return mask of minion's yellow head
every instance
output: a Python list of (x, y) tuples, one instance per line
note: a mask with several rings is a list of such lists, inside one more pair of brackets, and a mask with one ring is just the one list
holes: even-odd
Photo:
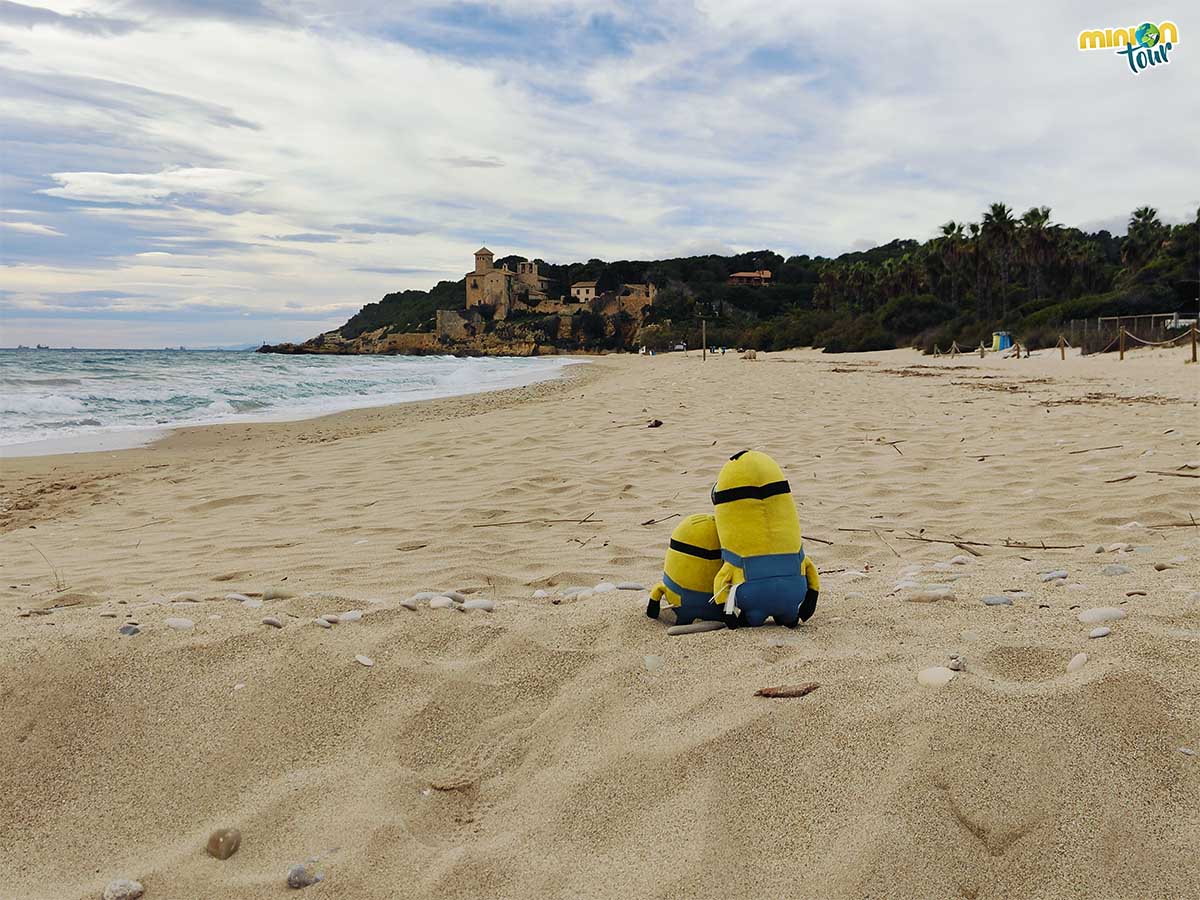
[[(711, 595), (715, 575), (721, 564), (720, 545), (714, 516), (697, 514), (684, 518), (672, 532), (664, 564), (664, 574), (673, 582), (684, 589)], [(679, 605), (678, 597), (668, 584), (669, 598), (672, 605)]]
[(779, 465), (765, 453), (748, 450), (736, 454), (723, 466), (712, 494), (716, 523), (722, 546), (743, 557), (798, 552), (801, 547), (801, 532), (798, 516), (788, 483)]

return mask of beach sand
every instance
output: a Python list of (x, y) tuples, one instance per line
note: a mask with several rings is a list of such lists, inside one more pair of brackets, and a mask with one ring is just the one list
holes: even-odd
[[(0, 897), (96, 898), (113, 878), (138, 878), (148, 898), (282, 898), (288, 866), (308, 860), (326, 877), (299, 897), (1150, 897), (1200, 894), (1200, 527), (1161, 527), (1200, 515), (1200, 473), (1200, 371), (1177, 350), (1077, 359), (922, 358), (912, 351), (837, 356), (801, 351), (770, 355), (603, 357), (562, 381), (491, 395), (351, 412), (307, 422), (186, 429), (145, 450), (0, 461)], [(626, 580), (654, 584), (675, 516), (709, 511), (708, 490), (729, 454), (751, 446), (774, 455), (789, 475), (810, 554), (825, 574), (816, 617), (794, 631), (771, 626), (674, 637), (643, 615), (645, 593), (623, 590), (563, 600), (565, 589)], [(401, 607), (415, 592), (452, 589), (496, 602), (494, 612)], [(240, 828), (241, 850), (223, 862), (203, 852), (210, 830)], [(919, 685), (917, 674), (956, 655), (966, 667), (942, 687)], [(1080, 611), (1119, 606), (1108, 637), (1092, 639)], [(757, 688), (814, 681), (821, 687), (800, 699), (755, 698)], [(929, 584), (949, 584), (953, 596), (924, 604), (904, 599)], [(224, 596), (271, 589), (296, 595), (247, 605)], [(363, 618), (322, 629), (314, 617), (354, 610)], [(894, 588), (914, 565), (916, 588)], [(982, 603), (1009, 590), (1010, 606)]]

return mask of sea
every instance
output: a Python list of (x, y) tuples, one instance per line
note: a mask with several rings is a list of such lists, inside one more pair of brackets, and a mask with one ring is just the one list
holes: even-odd
[(557, 357), (507, 358), (275, 355), (244, 351), (0, 349), (0, 455), (11, 456), (118, 449), (145, 444), (172, 428), (216, 423), (297, 420), (348, 409), (384, 405), (504, 389), (558, 377), (574, 359)]

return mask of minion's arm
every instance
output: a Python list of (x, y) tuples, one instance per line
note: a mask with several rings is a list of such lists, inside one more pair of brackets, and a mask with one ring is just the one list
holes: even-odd
[(664, 584), (659, 583), (650, 591), (650, 598), (646, 610), (646, 615), (653, 619), (659, 618), (661, 600), (666, 596), (666, 589)]
[(802, 621), (806, 621), (814, 614), (819, 596), (820, 583), (819, 574), (815, 564), (806, 554), (802, 567), (802, 571), (806, 578), (807, 586), (806, 596), (799, 609), (799, 616)]
[(724, 606), (729, 598), (729, 592), (732, 587), (735, 569), (730, 563), (725, 562), (714, 577), (713, 602), (719, 606)]

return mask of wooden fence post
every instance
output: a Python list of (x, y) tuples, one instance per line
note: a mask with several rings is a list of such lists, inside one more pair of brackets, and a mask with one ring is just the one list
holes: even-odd
[(1119, 335), (1119, 359), (1123, 361), (1125, 352), (1125, 339), (1126, 331), (1125, 327), (1121, 324)]
[(1060, 350), (1061, 358), (1065, 362), (1065, 355), (1066, 339), (1060, 334), (1058, 345)]
[(1197, 325), (1194, 324), (1191, 329), (1191, 360), (1193, 363), (1197, 363)]

